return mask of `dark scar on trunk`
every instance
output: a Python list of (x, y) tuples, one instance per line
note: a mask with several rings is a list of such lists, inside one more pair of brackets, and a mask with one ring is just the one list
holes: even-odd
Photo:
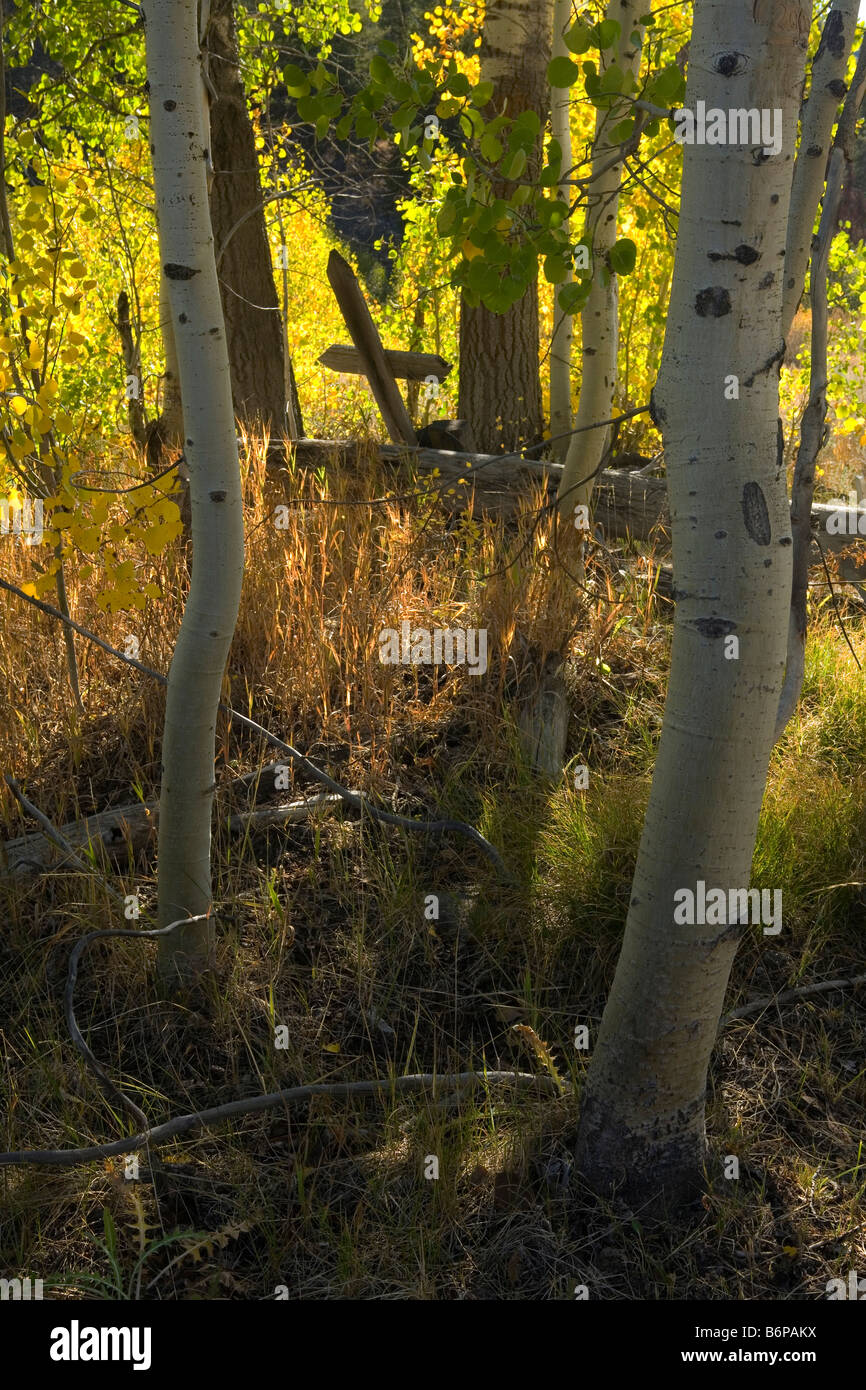
[(707, 288), (698, 293), (695, 300), (695, 309), (698, 316), (719, 318), (731, 312), (731, 301), (729, 291), (723, 287), (716, 286)]
[(752, 375), (745, 379), (744, 384), (747, 387), (751, 387), (759, 375), (768, 374), (776, 364), (780, 364), (785, 355), (786, 345), (783, 341), (771, 356), (767, 358), (763, 365), (756, 370)]
[(730, 620), (718, 617), (696, 618), (691, 624), (701, 635), (712, 639), (724, 637), (736, 631), (737, 624)]
[(769, 545), (771, 540), (771, 528), (768, 510), (764, 494), (760, 486), (754, 482), (749, 482), (744, 485), (741, 503), (746, 530), (757, 545)]
[(174, 280), (189, 280), (199, 273), (198, 269), (174, 263), (167, 263), (162, 267), (167, 278)]

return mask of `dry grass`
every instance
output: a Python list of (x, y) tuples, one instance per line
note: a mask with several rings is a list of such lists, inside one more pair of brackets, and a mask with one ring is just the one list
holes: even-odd
[[(169, 1115), (292, 1084), (410, 1071), (543, 1065), (513, 1024), (528, 1024), (547, 1045), (560, 1072), (579, 1085), (584, 1063), (572, 1044), (575, 1021), (598, 1023), (616, 958), (662, 707), (670, 630), (662, 607), (636, 579), (619, 596), (603, 568), (591, 564), (584, 593), (559, 568), (549, 530), (449, 518), (429, 497), (366, 507), (352, 502), (393, 495), (396, 481), (370, 462), (351, 475), (266, 477), (261, 446), (248, 454), (246, 585), (228, 676), (232, 704), (303, 748), (336, 776), (405, 814), (463, 816), (498, 844), (519, 884), (505, 889), (466, 843), (379, 830), (340, 812), (241, 841), (215, 834), (215, 893), (222, 920), (215, 977), (204, 999), (157, 1002), (149, 947), (115, 940), (90, 952), (78, 987), (78, 1018), (98, 1057), (157, 1122)], [(283, 1284), (293, 1298), (562, 1299), (585, 1283), (594, 1299), (817, 1298), (829, 1279), (866, 1266), (862, 1137), (866, 1092), (863, 999), (821, 996), (726, 1029), (715, 1054), (709, 1093), (710, 1164), (704, 1205), (671, 1226), (582, 1192), (572, 1169), (573, 1102), (495, 1094), (313, 1102), (165, 1145), (154, 1181), (125, 1182), (123, 1158), (71, 1170), (3, 1169), (0, 1271), (55, 1279), (54, 1297), (267, 1299)], [(787, 929), (777, 943), (749, 938), (738, 956), (728, 1007), (790, 984), (861, 972), (866, 702), (860, 676), (836, 629), (819, 614), (801, 715), (776, 753), (758, 848), (761, 880), (783, 886)], [(158, 791), (162, 691), (79, 642), (86, 717), (72, 710), (60, 636), (48, 620), (8, 597), (0, 627), (0, 762), (56, 822)], [(69, 944), (87, 930), (117, 922), (98, 876), (51, 874), (15, 885), (0, 880), (5, 926), (0, 942), (0, 1013), (4, 1058), (4, 1148), (73, 1146), (126, 1132), (66, 1041), (61, 1001)], [(593, 766), (589, 793), (533, 776), (519, 752), (514, 703), (523, 653), (548, 651), (569, 612), (568, 677), (572, 708), (568, 759)], [(69, 584), (74, 615), (116, 645), (135, 632), (144, 663), (167, 670), (187, 573), (179, 550), (152, 565), (166, 598), (141, 618), (99, 612), (94, 579)], [(456, 669), (382, 667), (377, 632), (403, 618), (427, 625), (488, 627), (490, 666), (483, 680)], [(230, 778), (268, 760), (257, 740), (219, 725), (216, 772), (223, 807)], [(152, 855), (122, 873), (123, 890), (140, 895), (145, 926), (156, 898)], [(9, 797), (1, 803), (5, 836), (29, 829)], [(5, 546), (0, 561), (9, 579), (24, 578), (22, 555)], [(720, 1178), (725, 1154), (740, 1157), (740, 1181)], [(273, 507), (291, 500), (286, 531), (274, 528)], [(274, 1049), (275, 1025), (288, 1024), (288, 1049)], [(851, 613), (852, 642), (863, 653), (862, 622)], [(426, 895), (440, 897), (439, 919), (425, 918)], [(423, 1177), (429, 1155), (439, 1159), (438, 1181)]]

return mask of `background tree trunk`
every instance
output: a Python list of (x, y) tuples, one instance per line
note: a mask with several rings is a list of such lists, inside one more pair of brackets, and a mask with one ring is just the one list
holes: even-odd
[[(680, 1200), (699, 1186), (705, 1154), (705, 1090), (708, 1065), (741, 926), (675, 925), (676, 890), (747, 888), (784, 670), (791, 586), (791, 529), (785, 479), (777, 444), (784, 255), (798, 108), (809, 29), (810, 4), (755, 0), (695, 0), (686, 106), (703, 97), (709, 107), (782, 109), (783, 151), (772, 158), (738, 147), (686, 145), (676, 261), (661, 373), (653, 399), (666, 450), (677, 600), (671, 671), (661, 740), (638, 858), (622, 952), (594, 1051), (582, 1100), (577, 1151), (579, 1169), (594, 1186), (606, 1187), (619, 1178), (632, 1195)], [(739, 399), (724, 398), (732, 373), (739, 379)], [(736, 64), (721, 64), (721, 35)], [(730, 637), (739, 641), (739, 659), (731, 658)]]
[[(225, 665), (237, 617), (242, 582), (244, 551), (242, 496), (228, 357), (207, 196), (207, 149), (209, 138), (202, 101), (196, 0), (177, 0), (170, 6), (146, 0), (146, 40), (152, 145), (161, 263), (167, 281), (183, 402), (184, 448), (191, 479), (193, 562), (190, 589), (169, 675), (162, 756), (158, 872), (159, 925), (209, 911), (211, 904), (210, 851), (216, 717)], [(210, 922), (196, 924), (160, 941), (159, 970), (165, 983), (193, 977), (208, 965), (212, 942)]]
[(219, 277), (228, 342), (235, 413), (243, 422), (262, 421), (274, 433), (285, 432), (285, 373), (280, 313), (262, 203), (263, 198), (255, 138), (240, 73), (233, 0), (212, 0), (204, 42), (208, 76), (213, 88), (210, 107), (210, 142), (213, 171), (210, 204), (217, 255), (240, 217), (258, 207), (232, 235), (220, 262)]
[(811, 65), (811, 82), (810, 93), (802, 112), (800, 145), (794, 173), (787, 236), (783, 305), (782, 336), (787, 339), (799, 304), (803, 295), (812, 242), (813, 227), (824, 186), (832, 131), (840, 103), (845, 96), (848, 61), (852, 49), (860, 0), (835, 0), (826, 19), (820, 44)]
[[(482, 306), (461, 305), (460, 336), (460, 375), (458, 415), (471, 423), (478, 448), (483, 452), (511, 452), (542, 439), (543, 423), (539, 362), (538, 287), (534, 280), (522, 298), (501, 316)], [(511, 117), (532, 109), (545, 123), (548, 105), (547, 65), (549, 61), (552, 29), (552, 0), (491, 0), (487, 7), (481, 50), (481, 79), (495, 85), (490, 107)], [(534, 166), (536, 170), (541, 147), (539, 139)]]
[[(554, 298), (553, 328), (550, 351), (549, 380), (550, 410), (551, 457), (563, 464), (570, 444), (568, 438), (556, 439), (560, 435), (566, 435), (572, 424), (571, 389), (573, 338), (573, 315), (562, 310), (558, 303), (558, 286)], [(562, 150), (562, 169), (565, 180), (571, 178), (572, 148), (570, 120), (571, 106), (571, 88), (553, 88), (551, 92), (551, 134)], [(554, 0), (552, 57), (570, 57), (564, 37), (572, 22), (572, 0)], [(559, 197), (569, 206), (572, 194), (571, 185), (566, 181), (559, 186)], [(570, 224), (567, 220), (562, 226), (567, 232)], [(569, 273), (568, 284), (572, 277)]]
[[(629, 104), (617, 102), (613, 107), (597, 111), (589, 196), (583, 241), (591, 248), (593, 281), (589, 298), (581, 313), (582, 355), (580, 398), (574, 427), (585, 432), (573, 435), (569, 443), (559, 493), (563, 518), (574, 516), (574, 507), (589, 503), (610, 430), (585, 428), (611, 417), (618, 364), (618, 276), (609, 270), (606, 257), (617, 240), (619, 197), (623, 166), (620, 161), (607, 167), (612, 156), (609, 131), (631, 110)], [(639, 17), (648, 10), (646, 0), (610, 0), (605, 17), (621, 25), (620, 39), (605, 61), (605, 68), (615, 63), (626, 73), (636, 77), (640, 66), (641, 48), (631, 37), (636, 33), (644, 36)]]

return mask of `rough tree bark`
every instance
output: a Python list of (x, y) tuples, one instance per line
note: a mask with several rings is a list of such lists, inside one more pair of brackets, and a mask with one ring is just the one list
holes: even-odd
[[(606, 446), (609, 430), (585, 428), (611, 417), (617, 370), (618, 342), (618, 277), (606, 265), (608, 254), (617, 240), (618, 209), (623, 163), (613, 163), (609, 132), (629, 112), (626, 104), (617, 102), (611, 109), (599, 109), (597, 113), (587, 214), (582, 241), (592, 249), (593, 286), (581, 316), (582, 342), (582, 367), (580, 397), (574, 428), (584, 430), (570, 438), (559, 493), (562, 518), (573, 516), (575, 507), (588, 505)], [(615, 64), (635, 78), (640, 68), (641, 44), (633, 42), (633, 35), (645, 32), (638, 20), (649, 8), (645, 0), (610, 0), (605, 17), (620, 24), (620, 37), (604, 66)]]
[[(482, 306), (461, 305), (460, 336), (460, 374), (458, 416), (470, 421), (478, 448), (489, 453), (514, 451), (542, 439), (543, 425), (539, 362), (538, 288), (534, 280), (523, 296), (506, 313), (499, 315)], [(548, 104), (547, 66), (549, 61), (552, 29), (552, 0), (491, 0), (487, 7), (481, 50), (481, 79), (495, 85), (490, 108), (511, 117), (532, 109), (545, 123)], [(540, 140), (536, 160), (540, 158)]]
[[(193, 556), (190, 588), (169, 674), (162, 755), (158, 871), (158, 914), (161, 927), (181, 917), (209, 912), (211, 904), (210, 851), (216, 717), (225, 665), (237, 617), (243, 573), (243, 507), (225, 328), (217, 278), (207, 194), (207, 123), (202, 101), (196, 0), (175, 0), (172, 5), (145, 0), (147, 67), (160, 258), (168, 289), (183, 402), (184, 448), (190, 474)], [(207, 967), (213, 942), (210, 921), (172, 934), (160, 942), (159, 972), (167, 985), (191, 978)]]
[(708, 1065), (742, 924), (682, 926), (673, 920), (677, 889), (747, 889), (785, 664), (791, 579), (791, 528), (784, 473), (777, 445), (784, 256), (799, 98), (812, 9), (807, 0), (695, 0), (686, 105), (704, 98), (708, 108), (782, 110), (782, 150), (776, 157), (748, 147), (686, 145), (676, 261), (661, 373), (654, 395), (654, 415), (662, 431), (667, 459), (677, 604), (670, 678), (661, 740), (635, 874), (623, 946), (584, 1088), (577, 1146), (577, 1165), (590, 1183), (603, 1189), (620, 1180), (630, 1195), (679, 1202), (699, 1188), (705, 1155), (705, 1090)]
[[(573, 342), (573, 314), (562, 310), (555, 291), (549, 374), (551, 457), (564, 464), (570, 442), (566, 436), (572, 424), (571, 385)], [(570, 119), (571, 107), (571, 88), (553, 88), (551, 92), (551, 134), (562, 150), (562, 168), (564, 177), (557, 194), (566, 205), (570, 204), (572, 191), (568, 180), (571, 176), (572, 160), (572, 145)], [(572, 0), (554, 0), (552, 58), (571, 56), (563, 36), (572, 23)], [(566, 232), (570, 224), (567, 220), (563, 225)]]
[(260, 208), (233, 233), (220, 263), (220, 286), (229, 347), (233, 396), (236, 415), (243, 421), (261, 420), (275, 433), (285, 430), (285, 374), (280, 313), (262, 203), (263, 198), (255, 140), (240, 72), (233, 0), (211, 0), (204, 40), (208, 79), (212, 89), (210, 107), (210, 134), (213, 177), (210, 198), (212, 224), (218, 253), (239, 220), (253, 208)]

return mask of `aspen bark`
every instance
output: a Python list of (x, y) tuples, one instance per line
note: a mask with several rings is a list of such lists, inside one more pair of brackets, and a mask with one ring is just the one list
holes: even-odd
[(812, 63), (810, 92), (802, 110), (800, 143), (794, 174), (788, 225), (783, 302), (782, 336), (786, 340), (804, 291), (806, 274), (811, 252), (813, 228), (825, 181), (832, 133), (839, 107), (847, 92), (846, 76), (858, 15), (858, 0), (835, 0), (827, 16), (819, 46)]
[(708, 1066), (742, 924), (680, 926), (673, 917), (677, 890), (747, 889), (784, 671), (792, 572), (792, 537), (784, 473), (777, 446), (784, 257), (796, 129), (810, 19), (808, 0), (695, 0), (686, 107), (781, 110), (781, 151), (775, 156), (744, 146), (686, 145), (677, 251), (662, 366), (652, 401), (666, 450), (677, 606), (665, 717), (634, 879), (622, 950), (581, 1099), (577, 1162), (588, 1182), (603, 1188), (621, 1180), (628, 1192), (678, 1203), (698, 1188), (705, 1156), (705, 1091)]
[[(238, 612), (243, 572), (243, 518), (241, 486), (224, 319), (221, 306), (208, 201), (206, 160), (209, 137), (202, 107), (196, 0), (145, 0), (146, 40), (152, 147), (161, 265), (167, 284), (183, 404), (184, 448), (190, 475), (193, 557), (191, 584), (169, 674), (162, 755), (158, 871), (158, 914), (161, 927), (187, 915), (209, 912), (211, 904), (211, 816), (214, 786), (215, 727), (223, 675)], [(191, 978), (208, 966), (212, 942), (211, 923), (198, 923), (160, 942), (159, 971), (167, 985)]]
[(847, 96), (831, 151), (819, 230), (810, 268), (811, 336), (810, 396), (800, 427), (800, 439), (792, 486), (791, 513), (793, 540), (793, 574), (787, 664), (774, 737), (778, 741), (796, 709), (804, 681), (809, 562), (813, 541), (811, 525), (817, 457), (827, 441), (825, 430), (827, 410), (829, 321), (828, 292), (829, 259), (844, 188), (851, 178), (855, 148), (855, 134), (866, 87), (866, 39), (861, 43), (854, 80)]
[[(574, 434), (569, 444), (558, 495), (562, 518), (574, 516), (574, 507), (588, 505), (610, 431), (584, 428), (611, 417), (617, 373), (618, 339), (618, 276), (607, 267), (607, 256), (617, 240), (618, 209), (623, 163), (610, 163), (612, 154), (608, 132), (629, 112), (630, 105), (616, 103), (612, 108), (597, 110), (590, 188), (583, 242), (589, 245), (592, 257), (593, 281), (590, 296), (581, 314), (582, 346), (582, 374), (575, 428), (584, 432)], [(633, 34), (644, 35), (639, 16), (647, 11), (646, 0), (610, 0), (605, 17), (620, 24), (620, 37), (605, 66), (615, 63), (626, 73), (636, 78), (640, 65), (642, 44), (633, 42)]]

